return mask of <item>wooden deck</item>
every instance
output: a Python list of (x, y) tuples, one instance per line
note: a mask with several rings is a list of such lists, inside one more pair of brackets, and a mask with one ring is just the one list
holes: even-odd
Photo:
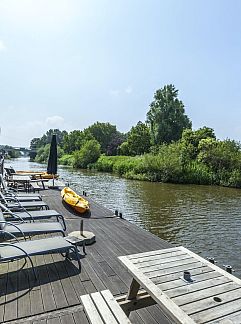
[[(110, 290), (114, 296), (126, 294), (131, 281), (131, 277), (117, 257), (123, 255), (131, 254), (170, 247), (170, 244), (145, 231), (123, 219), (115, 217), (111, 211), (89, 199), (91, 206), (91, 215), (84, 218), (84, 229), (94, 232), (96, 236), (96, 243), (87, 247), (87, 255), (82, 257), (81, 261), (82, 267), (80, 274), (76, 262), (65, 261), (61, 255), (38, 256), (34, 258), (38, 278), (36, 282), (30, 268), (26, 267), (21, 271), (17, 271), (22, 265), (23, 261), (12, 262), (0, 265), (0, 323), (22, 323), (49, 324), (62, 323), (75, 324), (79, 323), (84, 324), (88, 322), (80, 302), (80, 295), (106, 289)], [(47, 190), (42, 192), (43, 200), (48, 203), (51, 209), (55, 209), (65, 215), (68, 232), (79, 229), (81, 217), (77, 216), (62, 204), (59, 190)], [(131, 313), (130, 318), (133, 323), (144, 324), (171, 323), (164, 316), (159, 307), (155, 305)]]

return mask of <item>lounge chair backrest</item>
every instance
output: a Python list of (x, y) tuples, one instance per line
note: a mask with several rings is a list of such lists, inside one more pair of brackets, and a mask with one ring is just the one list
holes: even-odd
[(7, 167), (4, 168), (8, 176), (11, 176), (12, 172), (11, 172), (10, 168), (5, 168)]
[(4, 178), (3, 180), (3, 176), (4, 175), (0, 174), (0, 187), (1, 187), (5, 190), (7, 190), (7, 187)]
[(6, 223), (4, 222), (6, 222), (3, 214), (1, 210), (0, 211), (0, 230), (3, 230), (6, 225)]
[(0, 202), (0, 210), (3, 211), (10, 212), (10, 211), (4, 204)]
[(7, 202), (5, 198), (5, 197), (1, 191), (0, 192), (0, 200), (7, 204)]

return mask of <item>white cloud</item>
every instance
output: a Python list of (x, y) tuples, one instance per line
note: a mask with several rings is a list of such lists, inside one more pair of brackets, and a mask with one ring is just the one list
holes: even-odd
[(47, 117), (45, 122), (47, 126), (49, 126), (53, 128), (58, 128), (62, 126), (64, 122), (64, 118), (60, 116), (50, 116), (52, 117)]
[(3, 51), (5, 51), (7, 48), (4, 43), (4, 42), (0, 40), (0, 52)]
[(121, 91), (117, 89), (112, 89), (114, 90), (110, 90), (109, 92), (111, 96), (118, 96), (119, 95)]
[(131, 86), (129, 86), (125, 89), (125, 93), (130, 94), (134, 91), (133, 90)]
[(128, 95), (132, 93), (133, 91), (132, 87), (130, 85), (128, 86), (124, 89), (111, 89), (109, 92), (110, 95), (116, 97), (122, 94), (128, 94)]

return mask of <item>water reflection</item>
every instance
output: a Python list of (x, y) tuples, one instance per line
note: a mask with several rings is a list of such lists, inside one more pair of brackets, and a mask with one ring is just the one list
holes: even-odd
[[(220, 266), (230, 263), (236, 270), (235, 274), (241, 277), (241, 271), (240, 267), (241, 257), (240, 253), (241, 249), (241, 213), (240, 209), (241, 203), (241, 191), (236, 189), (206, 186), (162, 184), (138, 181), (133, 181), (117, 177), (110, 174), (87, 171), (78, 171), (63, 167), (59, 167), (59, 173), (64, 180), (68, 182), (73, 189), (79, 192), (84, 190), (98, 202), (113, 210), (117, 209), (122, 212), (124, 217), (130, 221), (135, 223), (147, 230), (168, 241), (185, 246), (200, 254), (204, 257), (211, 256), (216, 258), (219, 262)], [(45, 170), (47, 167), (34, 163), (30, 163), (25, 159), (19, 159), (10, 163), (14, 167), (18, 170)]]

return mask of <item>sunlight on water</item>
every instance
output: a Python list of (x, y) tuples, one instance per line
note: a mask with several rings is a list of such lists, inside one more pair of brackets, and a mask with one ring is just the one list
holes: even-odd
[[(80, 193), (84, 190), (98, 202), (104, 205), (113, 211), (117, 209), (121, 212), (125, 218), (164, 239), (175, 244), (182, 245), (205, 257), (211, 256), (218, 260), (218, 265), (222, 267), (225, 264), (231, 264), (236, 270), (235, 274), (241, 278), (241, 190), (235, 189), (206, 186), (164, 184), (128, 180), (105, 173), (100, 173), (82, 170), (78, 171), (63, 167), (59, 167), (59, 173), (64, 182), (68, 182), (71, 187), (76, 191)], [(5, 163), (11, 165), (17, 170), (46, 170), (46, 166), (35, 163), (31, 163), (26, 159), (20, 159)]]

